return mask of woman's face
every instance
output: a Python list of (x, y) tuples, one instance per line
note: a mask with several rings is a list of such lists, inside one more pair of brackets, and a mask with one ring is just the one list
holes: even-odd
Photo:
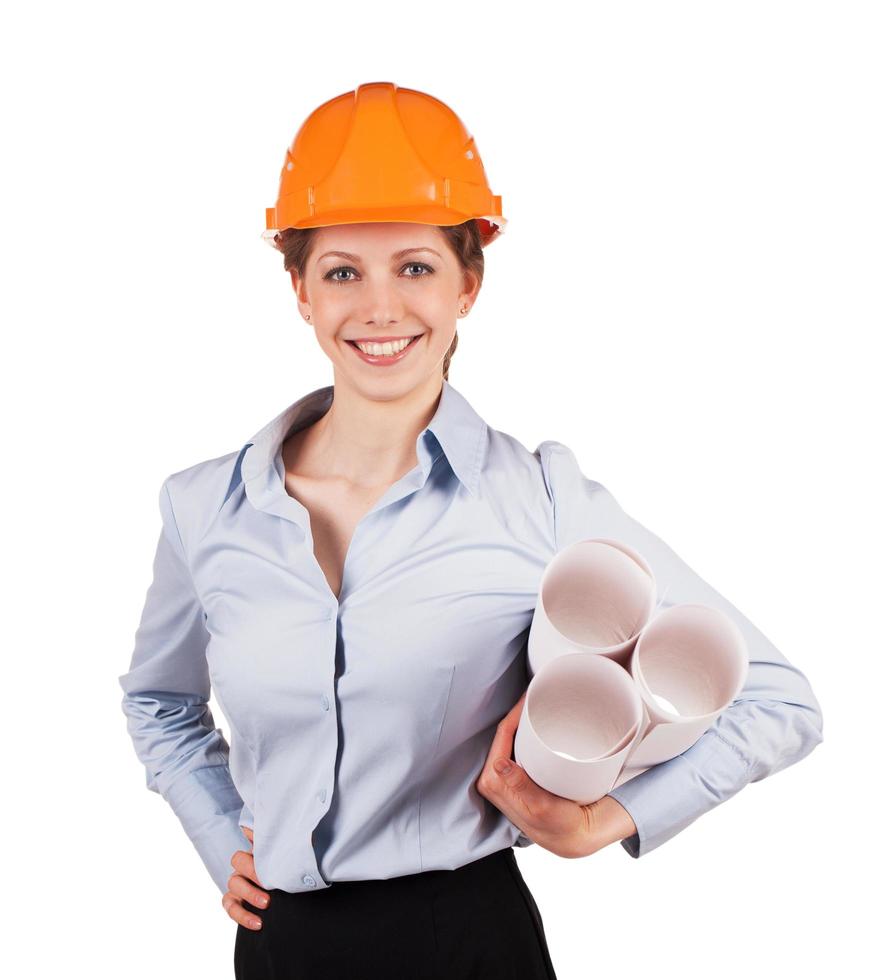
[[(370, 397), (397, 397), (438, 374), (441, 385), (443, 359), (452, 342), (461, 308), (471, 308), (479, 288), (475, 277), (465, 272), (438, 226), (395, 222), (374, 222), (323, 227), (316, 230), (303, 280), (293, 270), (292, 280), (301, 314), (314, 329), (318, 343), (333, 363), (336, 374)], [(353, 342), (388, 343), (413, 340), (399, 353), (384, 356), (399, 345), (369, 347), (366, 353)]]

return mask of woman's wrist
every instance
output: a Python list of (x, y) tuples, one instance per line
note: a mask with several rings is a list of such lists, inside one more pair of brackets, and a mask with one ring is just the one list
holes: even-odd
[(591, 823), (592, 831), (586, 853), (589, 854), (618, 841), (628, 838), (638, 831), (631, 815), (617, 800), (609, 796), (604, 796), (592, 805)]

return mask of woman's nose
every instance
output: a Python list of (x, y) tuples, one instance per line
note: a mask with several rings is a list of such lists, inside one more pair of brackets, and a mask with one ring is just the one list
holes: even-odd
[(373, 325), (388, 326), (394, 323), (400, 322), (403, 318), (406, 306), (406, 301), (399, 290), (383, 284), (373, 284), (362, 290), (359, 296), (360, 303), (359, 316), (362, 322)]

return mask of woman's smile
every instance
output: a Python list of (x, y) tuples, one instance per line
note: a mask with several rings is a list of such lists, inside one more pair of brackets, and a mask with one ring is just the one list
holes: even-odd
[(356, 354), (367, 363), (382, 366), (393, 364), (405, 357), (408, 351), (415, 347), (421, 335), (415, 335), (410, 337), (398, 338), (386, 338), (382, 341), (368, 340), (349, 340), (345, 341)]

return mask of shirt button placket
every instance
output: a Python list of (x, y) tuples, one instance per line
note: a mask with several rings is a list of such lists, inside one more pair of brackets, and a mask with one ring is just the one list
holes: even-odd
[[(301, 879), (304, 885), (308, 887), (315, 887), (317, 884), (315, 878), (309, 873), (302, 875)], [(331, 607), (326, 611), (325, 618), (327, 622), (335, 623), (337, 619), (337, 611), (335, 607)], [(320, 698), (320, 703), (324, 712), (328, 712), (330, 708), (330, 701), (326, 694), (322, 694)], [(326, 801), (327, 790), (322, 788), (317, 793), (318, 798), (322, 804)], [(312, 839), (315, 839), (313, 834)]]

